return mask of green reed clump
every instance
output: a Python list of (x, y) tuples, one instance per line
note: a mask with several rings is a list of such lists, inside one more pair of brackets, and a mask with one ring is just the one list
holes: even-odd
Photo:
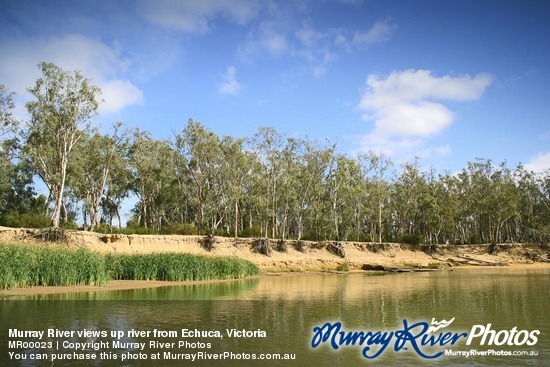
[(189, 254), (164, 253), (156, 254), (138, 254), (128, 255), (112, 254), (106, 255), (106, 266), (112, 279), (139, 280), (151, 280), (174, 281), (197, 280), (226, 279), (239, 278), (258, 274), (259, 270), (255, 265), (248, 261), (235, 258), (211, 257)]
[(173, 281), (223, 279), (239, 278), (258, 274), (260, 270), (252, 263), (242, 259), (227, 257), (211, 257), (189, 254), (161, 253), (155, 254), (113, 254), (103, 255), (84, 249), (70, 249), (61, 247), (43, 246), (29, 246), (0, 244), (0, 289), (19, 287), (40, 286), (102, 285), (111, 280), (150, 280)]
[(79, 285), (101, 285), (106, 283), (109, 279), (105, 266), (105, 262), (103, 256), (85, 249), (50, 248), (42, 248), (40, 258), (39, 271), (40, 285), (60, 285), (64, 286)]
[(72, 249), (56, 247), (27, 246), (0, 244), (0, 288), (25, 287), (42, 285), (46, 286), (97, 285), (102, 285), (109, 281), (105, 266), (105, 262), (102, 255), (83, 249)]
[[(249, 261), (241, 259), (228, 257), (217, 257), (213, 262), (213, 271), (217, 279), (237, 278), (255, 275), (259, 274), (259, 270), (256, 265), (255, 265)], [(233, 274), (237, 276), (227, 276)]]

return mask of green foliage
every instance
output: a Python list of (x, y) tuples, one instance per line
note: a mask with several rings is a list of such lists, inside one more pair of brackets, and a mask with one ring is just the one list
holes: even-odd
[(158, 254), (142, 254), (128, 255), (108, 254), (105, 258), (107, 268), (111, 279), (180, 281), (193, 280), (228, 279), (245, 277), (246, 276), (257, 275), (259, 272), (258, 268), (249, 261), (228, 257), (208, 257), (189, 254), (160, 253)]
[(83, 249), (76, 250), (58, 247), (28, 246), (0, 244), (0, 281), (0, 288), (4, 289), (13, 287), (46, 286), (100, 285), (104, 284), (109, 280), (102, 255)]
[(350, 269), (348, 262), (347, 261), (337, 266), (336, 270), (339, 271), (348, 272)]
[(406, 234), (399, 236), (398, 241), (398, 242), (408, 244), (417, 245), (421, 243), (422, 243), (422, 237), (418, 235), (414, 234)]
[(198, 231), (194, 224), (188, 223), (184, 224), (179, 224), (173, 225), (169, 227), (163, 228), (161, 231), (162, 234), (166, 234), (187, 235), (197, 235)]
[(481, 236), (478, 234), (474, 234), (470, 236), (468, 244), (481, 244), (482, 242)]
[(20, 214), (11, 212), (1, 215), (0, 216), (0, 225), (3, 226), (17, 228), (48, 228), (51, 224), (51, 220), (45, 216), (41, 214), (33, 213), (26, 213)]
[(174, 281), (228, 279), (240, 278), (260, 274), (258, 269), (252, 262), (232, 257), (210, 257), (188, 254), (163, 253), (153, 254), (139, 254), (131, 255), (111, 254), (103, 255), (84, 249), (71, 249), (59, 247), (29, 246), (0, 244), (0, 289), (45, 285), (47, 286), (102, 285), (113, 279), (124, 280), (151, 280)]
[(72, 150), (80, 139), (90, 130), (89, 120), (96, 115), (99, 104), (98, 98), (101, 93), (98, 87), (94, 86), (78, 71), (68, 72), (51, 63), (41, 62), (39, 68), (42, 74), (33, 87), (27, 90), (35, 98), (25, 104), (31, 117), (24, 135), (24, 141), (23, 152), (26, 159), (40, 176), (48, 188), (54, 200), (54, 206), (52, 214), (52, 227), (58, 227), (60, 222), (67, 172)]
[(78, 225), (74, 222), (73, 221), (69, 221), (67, 222), (63, 222), (60, 224), (60, 228), (65, 229), (76, 230), (78, 229)]
[(13, 100), (14, 93), (9, 91), (3, 84), (0, 84), (0, 139), (9, 133), (14, 131), (17, 127), (18, 122), (13, 116), (12, 111), (15, 107)]
[(167, 227), (163, 227), (160, 231), (155, 228), (139, 226), (134, 222), (128, 222), (127, 226), (119, 229), (118, 227), (109, 228), (109, 226), (102, 224), (94, 228), (93, 231), (99, 233), (107, 234), (107, 233), (131, 235), (137, 234), (140, 235), (153, 235), (157, 234), (170, 235), (196, 235), (197, 231), (196, 227), (192, 224), (180, 224), (174, 225)]
[(128, 234), (126, 235), (134, 234), (145, 235), (158, 234), (157, 230), (153, 228), (140, 226), (128, 226), (120, 230), (112, 231), (115, 233)]
[(239, 237), (246, 238), (251, 238), (260, 237), (261, 235), (261, 230), (259, 226), (251, 226), (253, 227), (248, 227), (243, 230), (239, 232)]

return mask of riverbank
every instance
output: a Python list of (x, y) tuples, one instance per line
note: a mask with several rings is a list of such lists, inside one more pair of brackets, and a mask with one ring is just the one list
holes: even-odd
[[(453, 268), (459, 266), (506, 266), (514, 264), (529, 264), (548, 261), (550, 257), (550, 246), (537, 244), (457, 245), (417, 245), (393, 243), (310, 241), (263, 241), (251, 238), (234, 238), (216, 237), (209, 239), (204, 236), (158, 235), (107, 235), (91, 232), (67, 230), (63, 232), (64, 240), (62, 245), (71, 248), (84, 248), (103, 254), (113, 253), (120, 254), (185, 253), (209, 256), (233, 256), (250, 261), (259, 267), (261, 273), (284, 272), (325, 271), (364, 269), (372, 271), (380, 271)], [(0, 227), (0, 242), (11, 243), (39, 243), (42, 247), (50, 244), (39, 240), (44, 237), (43, 230)]]

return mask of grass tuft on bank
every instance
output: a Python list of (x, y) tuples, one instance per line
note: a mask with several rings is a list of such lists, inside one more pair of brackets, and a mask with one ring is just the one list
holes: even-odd
[(18, 287), (46, 286), (104, 285), (110, 280), (158, 280), (173, 281), (227, 279), (240, 278), (259, 274), (258, 268), (249, 261), (231, 257), (209, 257), (197, 255), (168, 253), (123, 255), (119, 254), (111, 254), (103, 255), (84, 249), (74, 249), (52, 246), (20, 245), (0, 244), (0, 289), (6, 289)]

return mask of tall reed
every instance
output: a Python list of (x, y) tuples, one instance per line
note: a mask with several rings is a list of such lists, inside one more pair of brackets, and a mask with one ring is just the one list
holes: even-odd
[(23, 287), (45, 285), (59, 285), (63, 286), (80, 285), (104, 285), (108, 280), (108, 275), (102, 255), (83, 249), (71, 249), (59, 247), (18, 245), (12, 245), (0, 244), (0, 288)]
[(156, 280), (175, 281), (241, 278), (258, 274), (259, 270), (254, 264), (248, 261), (231, 257), (210, 257), (188, 254), (167, 253), (126, 255), (120, 254), (111, 254), (103, 255), (84, 249), (70, 249), (61, 247), (0, 244), (0, 289), (18, 287), (41, 286), (104, 285), (110, 280)]
[(258, 268), (252, 262), (232, 257), (210, 257), (181, 253), (158, 253), (156, 254), (138, 254), (130, 255), (110, 254), (106, 255), (106, 266), (112, 279), (149, 280), (181, 281), (190, 280), (203, 280), (239, 278), (259, 274)]

